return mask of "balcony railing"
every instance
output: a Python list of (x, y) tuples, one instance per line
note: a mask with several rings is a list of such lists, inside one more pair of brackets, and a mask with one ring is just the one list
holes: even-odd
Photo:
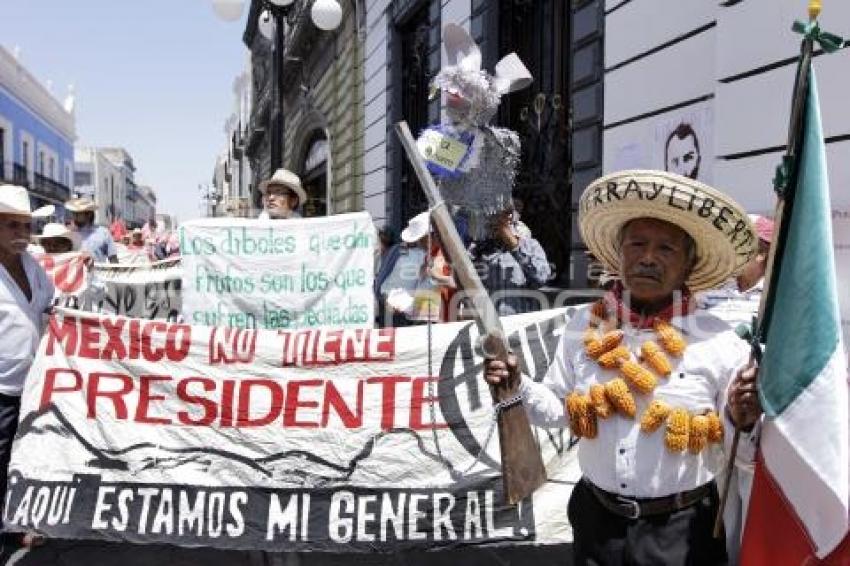
[(38, 173), (34, 173), (34, 184), (31, 189), (33, 193), (46, 199), (61, 202), (67, 201), (70, 197), (70, 189), (65, 185)]

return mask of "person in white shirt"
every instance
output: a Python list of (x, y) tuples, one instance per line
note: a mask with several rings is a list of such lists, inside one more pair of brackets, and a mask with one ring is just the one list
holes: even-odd
[(81, 197), (69, 200), (65, 203), (65, 207), (72, 215), (74, 228), (81, 241), (81, 248), (92, 256), (96, 263), (118, 263), (117, 250), (111, 234), (105, 227), (94, 225), (95, 213), (97, 206), (93, 200), (87, 197)]
[(754, 456), (753, 436), (761, 411), (756, 388), (757, 372), (749, 360), (749, 349), (728, 324), (695, 306), (691, 293), (718, 285), (743, 267), (756, 252), (756, 236), (750, 221), (737, 204), (715, 189), (676, 174), (654, 171), (627, 171), (606, 176), (590, 184), (581, 198), (579, 223), (584, 242), (606, 269), (622, 278), (602, 300), (577, 310), (567, 326), (553, 362), (541, 384), (518, 374), (516, 360), (485, 362), (485, 379), (492, 384), (515, 384), (532, 422), (545, 426), (569, 426), (579, 440), (579, 462), (583, 477), (574, 489), (567, 512), (573, 529), (574, 564), (727, 564), (725, 538), (714, 538), (712, 531), (719, 504), (715, 481), (736, 425), (745, 432), (737, 458), (750, 462)]
[[(6, 483), (13, 439), (17, 429), (21, 395), (26, 377), (45, 327), (46, 313), (50, 307), (54, 296), (54, 288), (45, 271), (26, 251), (31, 236), (32, 222), (29, 195), (25, 188), (13, 185), (1, 185), (0, 190), (0, 335), (2, 342), (0, 349), (0, 510), (5, 500)], [(11, 537), (3, 533), (3, 549), (7, 547)], [(18, 538), (17, 543), (21, 543), (23, 539)]]

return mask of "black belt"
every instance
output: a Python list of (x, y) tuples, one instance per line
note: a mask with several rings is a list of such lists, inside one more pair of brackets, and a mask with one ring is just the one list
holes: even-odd
[(714, 488), (713, 481), (698, 487), (692, 490), (658, 498), (629, 498), (606, 491), (598, 487), (584, 477), (580, 480), (589, 488), (601, 505), (611, 512), (619, 516), (630, 519), (637, 519), (641, 517), (673, 513), (691, 506), (710, 494)]

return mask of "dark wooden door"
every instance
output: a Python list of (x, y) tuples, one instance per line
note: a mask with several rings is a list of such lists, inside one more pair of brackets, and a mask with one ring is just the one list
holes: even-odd
[[(432, 49), (429, 40), (430, 27), (428, 3), (424, 3), (422, 7), (416, 12), (400, 30), (402, 91), (401, 96), (401, 115), (408, 123), (415, 136), (429, 123), (429, 96), (432, 74), (429, 65), (429, 55)], [(428, 208), (427, 200), (409, 161), (404, 156), (401, 167), (401, 219), (402, 226), (412, 217)], [(404, 151), (399, 144), (399, 150)]]
[(515, 50), (533, 75), (534, 81), (530, 87), (504, 97), (500, 109), (498, 124), (509, 127), (518, 133), (522, 144), (522, 156), (514, 193), (522, 208), (521, 217), (545, 249), (550, 262), (555, 264), (558, 284), (566, 285), (569, 281), (570, 250), (571, 245), (569, 125), (568, 83), (569, 63), (569, 2), (565, 0), (499, 0), (499, 57)]

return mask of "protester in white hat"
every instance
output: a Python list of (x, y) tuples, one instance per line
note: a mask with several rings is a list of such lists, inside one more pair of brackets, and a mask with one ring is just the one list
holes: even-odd
[(263, 209), (258, 218), (265, 219), (281, 219), (297, 218), (301, 217), (297, 210), (307, 200), (307, 196), (302, 186), (300, 178), (294, 173), (284, 168), (279, 168), (271, 178), (260, 183), (259, 188), (262, 195)]
[(78, 234), (62, 224), (56, 223), (49, 223), (44, 226), (41, 234), (36, 238), (46, 253), (51, 254), (65, 253), (80, 250), (80, 238)]
[(455, 285), (450, 267), (445, 260), (437, 234), (430, 228), (430, 213), (426, 211), (413, 217), (401, 234), (402, 243), (390, 249), (375, 278), (374, 289), (378, 307), (378, 316), (380, 325), (404, 326), (416, 323), (446, 321), (449, 316), (447, 308)]
[(94, 225), (95, 211), (97, 207), (96, 203), (88, 197), (82, 197), (69, 200), (65, 204), (65, 209), (71, 212), (75, 230), (81, 239), (81, 248), (92, 255), (95, 262), (102, 263), (108, 261), (113, 264), (118, 262), (116, 247), (111, 235), (105, 227)]
[[(54, 288), (43, 268), (25, 251), (30, 240), (32, 216), (28, 191), (23, 187), (12, 185), (0, 185), (0, 336), (4, 337), (0, 352), (0, 510), (5, 501), (8, 467), (13, 439), (17, 429), (21, 395), (26, 377), (45, 327), (45, 313), (50, 308), (54, 294)], [(9, 533), (3, 533), (2, 541), (4, 550), (9, 545), (18, 545), (25, 542), (22, 537)]]
[(515, 360), (485, 362), (485, 380), (515, 387), (533, 423), (546, 426), (568, 426), (579, 439), (579, 465), (583, 476), (573, 490), (567, 513), (573, 530), (573, 564), (727, 564), (725, 538), (714, 538), (712, 529), (719, 506), (716, 482), (736, 424), (743, 430), (737, 461), (753, 461), (755, 426), (761, 414), (756, 385), (757, 370), (749, 363), (749, 347), (728, 324), (706, 311), (695, 308), (691, 293), (716, 286), (737, 272), (756, 254), (757, 233), (741, 207), (721, 192), (686, 177), (658, 171), (624, 171), (598, 179), (587, 188), (580, 199), (579, 226), (586, 245), (606, 270), (621, 277), (606, 297), (573, 313), (548, 371), (541, 384), (519, 374)]

